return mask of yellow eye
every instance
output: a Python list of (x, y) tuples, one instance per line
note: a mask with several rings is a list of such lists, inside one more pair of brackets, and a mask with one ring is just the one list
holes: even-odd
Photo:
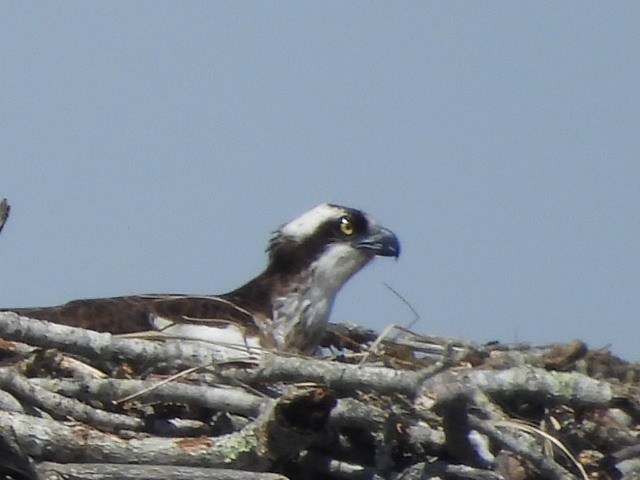
[(351, 221), (346, 217), (342, 217), (340, 220), (340, 230), (344, 235), (349, 236), (353, 235), (354, 233), (354, 227)]

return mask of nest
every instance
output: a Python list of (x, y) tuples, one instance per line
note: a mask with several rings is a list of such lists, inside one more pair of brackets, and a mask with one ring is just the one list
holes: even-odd
[(465, 341), (421, 335), (391, 327), (381, 334), (349, 325), (332, 325), (323, 341), (323, 356), (303, 357), (265, 351), (256, 362), (215, 360), (206, 344), (170, 339), (125, 338), (31, 319), (8, 312), (0, 314), (0, 470), (6, 479), (84, 478), (99, 479), (376, 479), (598, 479), (637, 478), (640, 474), (640, 387), (640, 366), (625, 362), (605, 351), (589, 350), (581, 341), (552, 345), (478, 345)]
[[(324, 356), (304, 357), (265, 350), (255, 362), (214, 359), (209, 345), (172, 338), (127, 338), (59, 325), (0, 311), (0, 479), (28, 480), (81, 479), (175, 479), (255, 480), (378, 479), (405, 480), (432, 479), (525, 480), (586, 479), (640, 479), (640, 365), (627, 363), (604, 350), (590, 350), (581, 341), (551, 345), (477, 345), (471, 342), (421, 335), (391, 325), (381, 334), (351, 325), (331, 325), (322, 341)], [(9, 204), (0, 201), (0, 232), (9, 214)]]

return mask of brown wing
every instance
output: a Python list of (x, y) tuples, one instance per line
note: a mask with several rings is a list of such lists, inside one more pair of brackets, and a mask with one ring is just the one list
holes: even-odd
[(218, 323), (237, 322), (250, 332), (259, 330), (251, 313), (222, 298), (213, 296), (164, 295), (142, 295), (96, 299), (75, 300), (59, 306), (34, 308), (2, 309), (6, 311), (12, 311), (24, 316), (66, 325), (119, 334), (146, 331), (152, 329), (151, 321), (154, 315), (176, 322), (205, 323)]

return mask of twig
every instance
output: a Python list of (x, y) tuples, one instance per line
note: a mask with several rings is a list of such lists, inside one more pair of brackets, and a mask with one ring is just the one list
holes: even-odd
[(211, 364), (218, 361), (210, 348), (197, 342), (188, 342), (171, 340), (161, 343), (138, 339), (118, 338), (108, 333), (101, 333), (20, 316), (12, 312), (0, 312), (0, 337), (44, 348), (56, 348), (89, 358), (100, 358), (104, 360), (125, 360), (141, 364), (155, 364), (170, 363), (176, 368), (182, 366), (191, 367)]
[(249, 370), (229, 368), (219, 373), (221, 378), (235, 379), (251, 385), (274, 382), (297, 382), (302, 380), (326, 385), (330, 388), (343, 391), (365, 390), (369, 391), (373, 390), (380, 394), (388, 394), (399, 393), (412, 397), (415, 393), (420, 371), (401, 371), (383, 367), (361, 367), (354, 365), (300, 358), (289, 358), (272, 355), (264, 358), (260, 367)]
[(200, 366), (189, 368), (151, 385), (146, 386), (137, 391), (128, 394), (115, 400), (116, 403), (123, 403), (131, 401), (137, 398), (142, 397), (151, 392), (159, 389), (163, 386), (185, 377), (192, 373), (194, 373), (203, 368)]
[(35, 467), (38, 474), (38, 480), (44, 480), (54, 478), (64, 478), (70, 480), (84, 480), (88, 478), (95, 480), (155, 480), (159, 478), (166, 480), (288, 480), (284, 476), (277, 474), (225, 469), (159, 465), (125, 465), (98, 463), (83, 464), (73, 463), (64, 464), (48, 462), (42, 462)]
[(317, 452), (312, 451), (303, 453), (300, 459), (300, 463), (303, 468), (316, 474), (316, 478), (338, 478), (346, 480), (356, 480), (369, 479), (373, 478), (373, 469), (347, 462), (337, 460)]
[(97, 401), (110, 403), (124, 401), (118, 397), (136, 395), (146, 402), (162, 402), (170, 404), (182, 404), (214, 409), (220, 411), (225, 411), (249, 417), (256, 417), (267, 402), (261, 398), (233, 387), (223, 387), (217, 388), (204, 385), (193, 385), (180, 382), (167, 383), (149, 380), (109, 379), (104, 380), (44, 379), (31, 379), (32, 383), (48, 390), (86, 401)]
[(503, 476), (493, 472), (483, 469), (476, 468), (464, 465), (458, 465), (440, 461), (436, 461), (431, 463), (418, 463), (411, 466), (404, 470), (398, 478), (400, 480), (444, 479), (451, 480), (506, 480)]
[(576, 478), (552, 460), (512, 437), (508, 434), (500, 431), (488, 421), (483, 421), (469, 414), (469, 421), (472, 427), (482, 433), (488, 436), (501, 447), (514, 452), (531, 462), (543, 477), (550, 480), (573, 480)]
[(415, 317), (409, 322), (405, 328), (406, 330), (410, 330), (419, 320), (420, 316), (418, 312), (409, 301), (394, 288), (387, 283), (383, 282), (386, 288), (387, 288), (393, 293), (411, 310)]
[(128, 430), (142, 430), (145, 426), (144, 421), (131, 416), (107, 412), (87, 405), (77, 400), (53, 393), (31, 383), (14, 367), (5, 368), (0, 368), (0, 387), (4, 389), (29, 404), (45, 410), (53, 415), (72, 418), (78, 421), (84, 422), (109, 431)]
[(537, 428), (520, 421), (502, 421), (494, 422), (495, 427), (511, 428), (521, 430), (541, 437), (550, 442), (564, 454), (576, 468), (579, 472), (583, 480), (589, 480), (588, 475), (581, 464), (563, 443), (551, 435)]
[(17, 442), (27, 455), (38, 461), (51, 461), (61, 463), (75, 462), (88, 463), (95, 462), (153, 464), (243, 469), (254, 471), (265, 471), (275, 461), (282, 458), (288, 458), (307, 448), (314, 437), (326, 428), (330, 412), (335, 404), (335, 399), (318, 389), (305, 389), (281, 398), (255, 420), (238, 432), (216, 437), (181, 438), (137, 437), (126, 439), (102, 432), (83, 424), (55, 421), (9, 412), (0, 412), (0, 437), (15, 436)]
[(9, 216), (11, 208), (7, 201), (6, 197), (5, 200), (4, 198), (0, 203), (0, 232), (2, 232), (2, 230)]
[(502, 370), (476, 370), (457, 372), (447, 371), (427, 379), (422, 385), (418, 394), (418, 399), (433, 403), (458, 394), (458, 388), (478, 389), (493, 399), (505, 400), (511, 398), (516, 398), (521, 402), (526, 400), (537, 401), (547, 404), (565, 404), (575, 407), (591, 408), (600, 407), (608, 407), (614, 398), (614, 392), (609, 384), (576, 372), (552, 372), (537, 368), (523, 366)]
[(393, 329), (398, 326), (394, 324), (388, 324), (373, 342), (370, 347), (362, 357), (359, 363), (360, 366), (364, 365), (367, 361), (372, 353), (377, 353), (377, 349), (380, 343), (390, 334)]

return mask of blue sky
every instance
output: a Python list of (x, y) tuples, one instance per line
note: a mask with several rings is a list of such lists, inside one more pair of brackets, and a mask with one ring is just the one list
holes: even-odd
[(220, 293), (238, 286), (263, 269), (269, 231), (325, 200), (364, 209), (398, 234), (404, 246), (399, 262), (381, 258), (347, 284), (334, 308), (333, 320), (360, 323), (379, 329), (390, 323), (408, 324), (413, 314), (382, 283), (390, 283), (421, 313), (416, 331), (478, 340), (557, 342), (581, 337), (593, 348), (610, 345), (614, 352), (632, 361), (640, 357), (640, 3), (634, 2), (151, 2), (1, 2), (0, 6), (0, 194), (13, 204), (12, 218), (0, 237), (0, 306), (52, 305), (76, 298), (143, 293)]

